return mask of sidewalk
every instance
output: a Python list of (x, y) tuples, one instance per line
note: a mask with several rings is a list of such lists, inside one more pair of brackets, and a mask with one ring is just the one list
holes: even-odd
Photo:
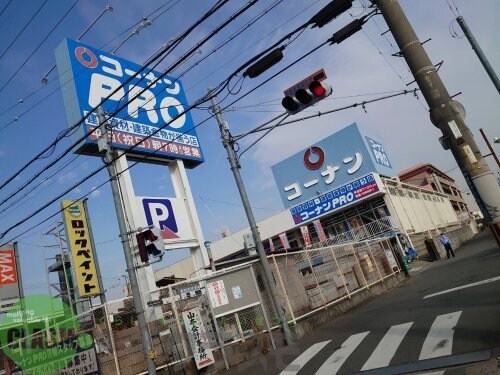
[[(457, 258), (461, 255), (465, 254), (469, 251), (487, 246), (485, 242), (496, 242), (488, 230), (484, 230), (475, 235), (472, 239), (464, 243), (459, 247), (453, 250)], [(430, 261), (421, 259), (421, 258), (408, 264), (412, 267), (409, 271), (410, 276), (414, 276), (419, 273), (437, 265), (447, 260), (446, 255), (445, 257), (435, 261)]]

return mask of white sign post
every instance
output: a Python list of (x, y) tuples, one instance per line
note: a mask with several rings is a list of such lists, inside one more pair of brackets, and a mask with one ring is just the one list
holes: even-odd
[(201, 316), (198, 306), (189, 310), (183, 311), (182, 314), (191, 347), (197, 368), (200, 369), (215, 363), (215, 361), (212, 350), (209, 346), (209, 341)]

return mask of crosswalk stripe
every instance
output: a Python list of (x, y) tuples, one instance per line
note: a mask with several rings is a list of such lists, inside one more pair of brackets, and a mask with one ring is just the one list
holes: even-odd
[(351, 336), (342, 344), (340, 348), (333, 353), (323, 364), (316, 373), (316, 375), (331, 375), (336, 374), (345, 361), (352, 353), (362, 341), (369, 333), (369, 331), (357, 334)]
[(297, 358), (284, 369), (279, 375), (293, 375), (298, 373), (308, 361), (318, 353), (322, 348), (328, 344), (331, 340), (326, 341), (314, 344), (311, 346)]
[(420, 355), (419, 360), (441, 357), (442, 356), (451, 355), (454, 330), (462, 311), (451, 313), (437, 316), (432, 325), (424, 342)]
[(413, 322), (392, 326), (380, 342), (370, 357), (361, 369), (361, 371), (388, 366), (391, 360), (394, 356), (399, 346), (413, 323)]

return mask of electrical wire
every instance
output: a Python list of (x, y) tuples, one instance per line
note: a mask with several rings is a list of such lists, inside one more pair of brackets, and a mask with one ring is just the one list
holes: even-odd
[[(12, 46), (26, 29), (40, 12), (45, 5), (47, 4), (48, 0), (45, 0), (37, 10), (32, 16), (27, 23), (16, 36), (13, 40), (0, 56), (1, 60), (5, 54), (9, 51)], [(2, 13), (7, 8), (10, 3), (10, 0), (9, 2), (6, 6), (2, 11)]]
[[(224, 22), (203, 39), (197, 46), (193, 47), (194, 50), (200, 45), (202, 45), (208, 41), (212, 37), (225, 27), (225, 26), (231, 22), (257, 2), (259, 0), (253, 0), (243, 7)], [(72, 150), (73, 146), (66, 150), (50, 163), (43, 169), (36, 174), (15, 192), (1, 202), (0, 201), (0, 206), (18, 193), (34, 181), (34, 179), (38, 177), (48, 169), (52, 167)], [(88, 136), (92, 133), (98, 129), (96, 128), (91, 132), (87, 135), (82, 138), (74, 143), (74, 145), (79, 143)], [(188, 57), (190, 53), (188, 52), (179, 60), (178, 60), (177, 64), (184, 59)], [(124, 107), (123, 105), (121, 108), (117, 108), (116, 113), (122, 110)], [(220, 6), (224, 4), (223, 0), (220, 4)], [(158, 79), (162, 79), (161, 75)], [(138, 96), (142, 94), (139, 92)], [(108, 119), (112, 117), (113, 116), (109, 116)], [(172, 65), (175, 66), (176, 64)], [(165, 75), (166, 73), (162, 74)]]
[[(26, 95), (20, 99), (14, 104), (4, 110), (0, 110), (0, 116), (4, 115), (7, 112), (14, 108), (20, 104), (25, 102), (28, 98), (45, 89), (48, 85), (44, 85)], [(103, 51), (105, 47), (113, 42), (127, 32), (135, 27), (140, 23), (142, 19), (129, 27), (112, 39), (107, 42), (103, 45), (98, 48)], [(33, 109), (47, 98), (51, 96), (54, 92), (58, 91), (63, 87), (59, 86), (56, 90), (51, 93), (38, 102), (28, 110), (15, 117), (19, 118), (25, 114)], [(154, 14), (159, 11), (164, 7), (167, 6), (175, 0), (171, 0), (165, 4), (164, 4), (146, 16), (148, 18)], [(161, 15), (165, 12), (169, 10), (174, 6), (182, 0), (177, 0), (173, 5), (169, 7), (158, 15), (153, 18), (153, 21), (157, 19)], [(9, 125), (15, 121), (12, 121), (8, 124), (0, 129), (0, 131)], [(48, 83), (50, 85), (57, 80), (53, 80)]]
[(5, 11), (11, 3), (12, 1), (13, 0), (9, 0), (2, 10), (0, 12), (0, 16), (2, 16)]
[[(451, 2), (450, 4), (450, 0), (445, 0), (445, 1), (448, 6), (450, 10), (456, 18), (460, 16), (460, 12), (456, 4), (453, 0), (451, 0)], [(453, 9), (454, 6), (455, 9)], [(453, 7), (452, 6), (453, 3)]]
[(403, 95), (411, 94), (415, 94), (420, 89), (415, 89), (411, 90), (403, 90), (398, 93), (388, 95), (370, 100), (355, 103), (345, 106), (340, 107), (335, 109), (322, 112), (318, 112), (313, 115), (305, 116), (301, 118), (290, 120), (291, 121), (282, 122), (276, 125), (271, 125), (266, 127), (260, 126), (241, 135), (234, 136), (234, 139), (240, 140), (242, 138), (248, 135), (275, 128), (275, 127), (288, 125), (294, 123), (307, 120), (316, 117), (318, 117), (348, 109), (359, 107), (363, 107), (368, 104), (395, 97)]
[(186, 89), (185, 91), (188, 92), (192, 89), (197, 86), (202, 82), (214, 75), (217, 72), (226, 66), (237, 58), (240, 57), (243, 52), (245, 52), (256, 45), (259, 42), (263, 40), (273, 34), (285, 25), (300, 15), (301, 15), (308, 9), (316, 4), (321, 0), (316, 0), (311, 3), (287, 20), (276, 27), (268, 33), (254, 43), (250, 45), (246, 48), (242, 50), (238, 51), (238, 53), (234, 57), (230, 59), (226, 59), (226, 62), (213, 71), (204, 75), (206, 76), (195, 83)]
[(278, 5), (285, 0), (276, 0), (276, 1), (257, 15), (251, 20), (238, 30), (232, 34), (225, 40), (216, 46), (207, 54), (202, 58), (197, 61), (188, 68), (181, 73), (177, 78), (178, 79), (183, 77), (190, 71), (212, 55), (220, 49), (232, 41), (240, 35), (247, 30), (260, 19), (268, 13)]
[[(212, 95), (217, 95), (223, 90), (228, 87), (231, 79), (233, 77), (251, 62), (255, 61), (254, 57), (218, 85), (215, 91), (213, 91), (209, 97), (205, 96), (201, 98), (188, 108), (174, 117), (171, 121), (167, 122), (150, 134), (145, 137), (134, 145), (132, 145), (119, 155), (114, 157), (110, 162), (111, 163), (115, 161), (127, 152), (133, 149), (139, 145), (145, 140), (150, 138), (175, 120), (200, 104), (210, 100)], [(37, 215), (63, 196), (90, 178), (96, 173), (107, 167), (106, 164), (85, 177), (61, 194), (45, 204), (27, 217), (6, 229), (0, 236), (0, 240), (4, 238), (10, 231)], [(327, 40), (309, 51), (264, 81), (233, 101), (227, 106), (224, 109), (232, 105), (246, 97), (265, 84), (319, 49), (331, 41)], [(116, 175), (115, 178), (144, 160), (148, 159), (159, 150), (155, 150), (151, 153), (143, 156)], [(213, 117), (215, 115), (211, 115), (203, 121), (194, 126), (170, 142), (170, 143), (176, 140), (184, 134), (193, 130), (200, 126)], [(36, 225), (32, 226), (32, 230), (61, 212), (66, 208), (63, 207), (52, 215)], [(108, 180), (91, 190), (94, 191), (111, 180)], [(89, 192), (73, 202), (75, 202), (88, 196), (91, 192)], [(368, 20), (364, 17), (364, 23)], [(263, 56), (264, 52), (257, 56)], [(17, 238), (23, 234), (21, 234), (16, 237)]]
[[(90, 111), (73, 125), (65, 131), (74, 131), (95, 112), (95, 110), (122, 88), (126, 85), (139, 74), (140, 74), (147, 68), (144, 64), (138, 72), (129, 78), (99, 103), (94, 109)], [(21, 173), (46, 152), (54, 147), (60, 140), (59, 136), (50, 145), (40, 152), (33, 158), (10, 177), (0, 185), (0, 191), (17, 177)], [(179, 39), (179, 43), (185, 38), (199, 25), (223, 6), (229, 0), (219, 0), (209, 11), (183, 33)], [(109, 116), (110, 117), (117, 113), (143, 93), (147, 89), (153, 85), (166, 74), (169, 71), (165, 71), (161, 76), (151, 82), (147, 87), (130, 99), (119, 109)], [(80, 138), (61, 154), (57, 161), (72, 150), (77, 145), (87, 137), (91, 135), (95, 130)], [(150, 59), (149, 63), (152, 63), (161, 58), (163, 54), (168, 53), (171, 49), (164, 51)], [(182, 62), (183, 57), (177, 61)]]
[[(60, 194), (37, 209), (28, 216), (7, 228), (4, 232), (0, 234), (1, 241), (8, 233), (44, 210), (75, 188), (83, 183), (108, 166), (104, 165), (93, 171)], [(174, 121), (185, 113), (189, 111), (199, 104), (209, 101), (211, 96), (209, 97), (206, 95), (198, 100), (186, 110), (174, 117), (171, 121), (164, 124), (155, 131), (127, 149), (119, 155), (114, 157), (110, 163), (112, 163), (127, 152), (132, 150), (145, 140), (151, 137)], [(229, 104), (232, 105), (250, 94), (277, 76), (320, 48), (330, 42), (326, 41), (311, 50), (276, 73), (269, 78), (253, 88)], [(153, 156), (159, 150), (156, 150), (151, 153), (138, 158), (138, 160), (131, 164), (121, 172), (115, 175), (116, 178), (139, 163)], [(224, 81), (219, 84), (217, 90), (211, 94), (216, 95), (228, 86), (230, 79), (234, 76), (234, 72)], [(182, 133), (175, 139), (169, 142), (170, 143), (176, 140), (184, 134), (193, 130), (205, 123), (215, 115), (211, 115), (201, 122)], [(30, 230), (35, 228), (63, 211), (65, 206), (53, 214), (37, 224), (32, 226)], [(109, 179), (91, 190), (93, 191), (103, 186), (110, 181)], [(73, 201), (73, 203), (86, 197), (92, 193), (89, 192)], [(22, 234), (5, 242), (7, 243), (11, 242), (21, 236)]]
[(67, 16), (80, 0), (76, 0), (69, 9), (63, 16), (49, 32), (37, 46), (35, 49), (25, 60), (11, 76), (0, 88), (0, 92), (2, 92), (5, 88), (19, 72), (28, 62), (31, 58), (45, 42), (48, 38), (55, 30), (60, 24)]

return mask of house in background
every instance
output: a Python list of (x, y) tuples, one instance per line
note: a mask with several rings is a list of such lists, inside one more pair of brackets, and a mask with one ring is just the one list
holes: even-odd
[(430, 163), (419, 164), (403, 171), (398, 173), (399, 181), (412, 185), (417, 186), (424, 189), (446, 194), (448, 197), (458, 217), (464, 216), (464, 214), (469, 212), (467, 205), (465, 202), (459, 189), (455, 183), (454, 179), (443, 172)]

